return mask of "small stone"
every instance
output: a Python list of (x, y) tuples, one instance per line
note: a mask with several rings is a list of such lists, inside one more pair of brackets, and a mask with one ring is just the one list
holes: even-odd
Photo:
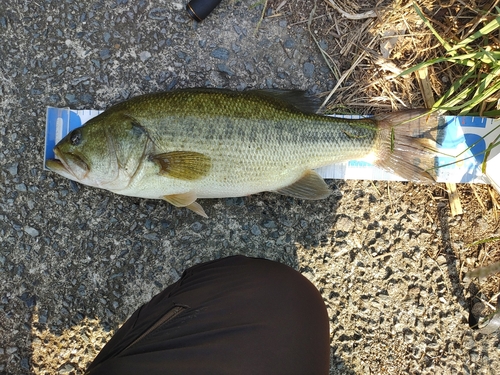
[(285, 48), (290, 49), (294, 48), (295, 46), (296, 45), (294, 40), (289, 38), (286, 41), (285, 39), (284, 46)]
[(262, 223), (262, 227), (263, 225), (266, 229), (267, 228), (271, 229), (276, 228), (276, 223), (272, 220), (264, 220)]
[(34, 228), (29, 226), (25, 226), (24, 229), (24, 231), (28, 234), (33, 237), (37, 237), (39, 235), (39, 231), (38, 230)]
[(252, 64), (248, 62), (243, 63), (245, 64), (245, 69), (251, 73), (254, 73), (255, 71), (253, 64)]
[(75, 105), (79, 102), (78, 101), (75, 95), (70, 93), (67, 93), (65, 96), (65, 98), (67, 101), (69, 105)]
[(232, 45), (232, 49), (234, 53), (237, 53), (241, 51), (241, 47), (238, 45), (234, 43)]
[(7, 171), (13, 176), (17, 175), (18, 171), (18, 163), (14, 163), (7, 167)]
[(6, 349), (6, 353), (9, 355), (13, 354), (13, 353), (17, 352), (18, 348), (16, 347), (9, 347)]
[(25, 370), (29, 370), (29, 359), (25, 357), (23, 359), (22, 357), (20, 364), (21, 364), (21, 368)]
[(261, 231), (259, 227), (258, 226), (254, 224), (251, 228), (251, 233), (256, 236), (261, 235)]
[(327, 50), (328, 48), (328, 43), (324, 40), (320, 40), (318, 44), (319, 44), (319, 47), (323, 50)]
[(81, 101), (83, 104), (92, 105), (94, 101), (93, 96), (90, 94), (86, 93), (81, 96)]
[(447, 263), (447, 260), (445, 256), (443, 255), (439, 255), (436, 260), (436, 261), (439, 265), (443, 265)]
[(305, 62), (303, 67), (303, 71), (306, 78), (312, 78), (312, 77), (314, 73), (314, 68), (315, 68), (313, 64), (309, 62)]
[(29, 293), (28, 292), (24, 292), (19, 298), (25, 303), (28, 308), (34, 307), (36, 304), (36, 296), (34, 295), (29, 295)]
[(58, 374), (69, 374), (73, 372), (74, 371), (74, 367), (71, 365), (69, 364), (67, 364), (65, 365), (59, 369)]
[(146, 239), (155, 241), (159, 239), (157, 234), (155, 233), (148, 233), (144, 235), (144, 239), (145, 237)]
[(109, 49), (104, 49), (100, 51), (100, 55), (99, 53), (101, 59), (105, 60), (110, 58), (111, 57), (111, 53)]
[(229, 57), (229, 52), (227, 49), (223, 48), (217, 48), (212, 51), (211, 56), (218, 59), (226, 61)]
[(151, 58), (151, 53), (147, 51), (142, 51), (139, 55), (139, 56), (143, 63), (144, 62)]
[(223, 73), (227, 74), (229, 76), (233, 76), (234, 74), (234, 72), (228, 68), (225, 64), (218, 64), (217, 67), (220, 72)]
[(40, 313), (38, 317), (38, 322), (41, 324), (46, 324), (47, 322), (47, 318), (46, 313)]
[(203, 227), (203, 226), (200, 222), (196, 222), (191, 225), (191, 229), (195, 232), (200, 232)]
[(168, 16), (169, 13), (167, 9), (165, 8), (160, 7), (156, 7), (156, 8), (151, 9), (148, 15), (149, 18), (155, 20), (165, 20)]

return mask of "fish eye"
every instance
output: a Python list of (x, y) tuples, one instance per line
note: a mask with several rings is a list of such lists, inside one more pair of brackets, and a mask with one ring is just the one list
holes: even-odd
[(70, 139), (71, 145), (76, 146), (77, 146), (81, 143), (82, 137), (82, 135), (80, 129), (76, 129), (71, 132)]

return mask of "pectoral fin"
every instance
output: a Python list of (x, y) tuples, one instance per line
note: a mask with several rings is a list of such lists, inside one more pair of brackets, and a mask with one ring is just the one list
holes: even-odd
[(195, 202), (197, 198), (195, 192), (188, 192), (188, 193), (169, 195), (163, 196), (164, 200), (177, 207), (185, 207), (189, 209), (203, 217), (208, 218), (208, 216), (205, 212), (201, 205)]
[(207, 175), (211, 168), (211, 159), (205, 155), (197, 152), (179, 151), (172, 151), (174, 152), (165, 153), (152, 156), (151, 160), (160, 166), (160, 175), (167, 176), (184, 180), (197, 180)]
[(313, 170), (309, 170), (298, 180), (292, 184), (284, 188), (277, 190), (278, 193), (300, 199), (316, 200), (325, 198), (329, 196), (331, 192), (327, 185), (324, 181), (322, 177)]

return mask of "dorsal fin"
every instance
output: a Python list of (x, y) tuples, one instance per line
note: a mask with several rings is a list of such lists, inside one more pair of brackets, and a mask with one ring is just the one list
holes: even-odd
[(261, 89), (253, 91), (256, 95), (260, 95), (271, 99), (280, 101), (292, 106), (301, 111), (307, 113), (318, 113), (319, 109), (321, 105), (321, 101), (318, 97), (310, 95), (305, 91), (299, 90), (290, 90), (268, 89)]

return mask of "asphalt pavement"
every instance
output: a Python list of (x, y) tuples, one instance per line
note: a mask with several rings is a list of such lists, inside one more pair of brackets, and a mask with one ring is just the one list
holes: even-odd
[[(104, 337), (118, 327), (138, 307), (179, 277), (184, 269), (197, 263), (235, 254), (272, 259), (301, 270), (322, 291), (332, 319), (332, 373), (364, 373), (381, 361), (392, 361), (395, 369), (426, 373), (492, 373), (498, 363), (499, 337), (476, 341), (464, 317), (466, 308), (446, 272), (425, 254), (441, 245), (430, 236), (440, 228), (423, 228), (424, 215), (421, 208), (396, 204), (406, 193), (406, 184), (396, 184), (391, 197), (382, 197), (373, 183), (327, 181), (335, 193), (326, 200), (309, 202), (269, 193), (249, 197), (201, 200), (209, 219), (161, 201), (125, 197), (72, 182), (43, 168), (46, 108), (102, 109), (138, 94), (188, 87), (220, 87), (241, 90), (252, 88), (303, 89), (314, 95), (331, 90), (335, 82), (327, 66), (310, 37), (305, 22), (289, 25), (285, 17), (266, 18), (259, 24), (263, 4), (252, 1), (224, 1), (204, 22), (197, 24), (188, 17), (182, 1), (107, 0), (3, 0), (0, 7), (0, 374), (79, 373), (99, 345), (87, 338), (84, 327), (90, 319)], [(391, 262), (385, 262), (387, 253), (394, 252)], [(336, 41), (322, 38), (324, 46)], [(77, 342), (77, 348), (69, 350), (68, 345)]]

